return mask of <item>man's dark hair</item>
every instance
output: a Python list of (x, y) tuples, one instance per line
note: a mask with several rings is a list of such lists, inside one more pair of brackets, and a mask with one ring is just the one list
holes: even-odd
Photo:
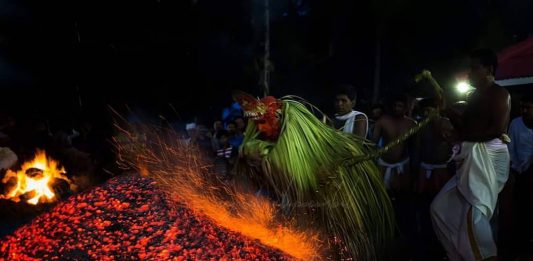
[(475, 50), (470, 54), (470, 58), (479, 60), (481, 64), (482, 65), (486, 67), (492, 67), (493, 70), (492, 73), (494, 76), (498, 65), (498, 59), (496, 54), (493, 50), (482, 48), (484, 49), (479, 49)]
[(521, 102), (524, 103), (533, 103), (533, 94), (528, 94), (521, 97)]
[(354, 100), (357, 98), (357, 92), (354, 86), (353, 86), (349, 84), (338, 84), (336, 88), (335, 96), (336, 95), (346, 95), (349, 99), (353, 101)]
[(408, 96), (405, 94), (401, 93), (397, 93), (397, 94), (392, 95), (387, 98), (386, 101), (385, 111), (388, 113), (392, 113), (393, 111), (394, 106), (396, 102), (400, 102), (404, 104), (407, 108), (408, 102)]

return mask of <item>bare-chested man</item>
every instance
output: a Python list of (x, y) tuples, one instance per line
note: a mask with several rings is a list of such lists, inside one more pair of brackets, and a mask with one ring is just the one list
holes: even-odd
[[(441, 247), (433, 229), (429, 210), (433, 199), (453, 175), (449, 168), (449, 162), (452, 157), (452, 143), (447, 141), (444, 137), (443, 133), (449, 133), (453, 128), (449, 120), (442, 116), (438, 116), (422, 129), (420, 131), (418, 135), (418, 149), (416, 152), (420, 159), (419, 170), (416, 189), (417, 193), (416, 202), (417, 202), (418, 232), (419, 237), (417, 242), (418, 256), (420, 260), (436, 260), (441, 259)], [(418, 103), (424, 118), (437, 110), (438, 104), (436, 99), (430, 98), (426, 98)]]
[[(418, 193), (432, 199), (448, 181), (453, 176), (448, 170), (448, 164), (452, 155), (452, 144), (445, 138), (445, 134), (450, 133), (453, 128), (448, 118), (439, 116), (432, 121), (424, 128), (420, 131), (419, 138), (419, 148), (418, 152), (420, 156), (420, 172), (418, 177), (417, 188)], [(424, 117), (428, 117), (431, 112), (437, 109), (437, 104), (436, 99), (428, 98), (421, 101), (419, 105), (422, 110)]]
[(510, 158), (506, 143), (505, 135), (509, 120), (510, 104), (510, 96), (506, 90), (494, 83), (494, 75), (497, 65), (497, 58), (494, 52), (484, 49), (475, 51), (471, 55), (471, 70), (469, 75), (471, 83), (476, 89), (469, 99), (467, 107), (462, 115), (449, 111), (448, 114), (455, 130), (448, 136), (455, 137), (460, 144), (460, 152), (455, 158), (458, 165), (457, 173), (444, 187), (432, 203), (431, 212), (435, 231), (446, 251), (450, 260), (497, 260), (497, 249), (493, 238), (490, 221), (495, 208), (499, 193), (502, 189), (508, 176)]
[[(412, 191), (412, 177), (409, 166), (409, 155), (407, 143), (401, 143), (393, 148), (379, 159), (378, 163), (382, 172), (386, 188), (391, 191), (402, 192)], [(408, 109), (406, 96), (400, 95), (391, 100), (388, 114), (382, 116), (376, 123), (372, 137), (372, 141), (377, 143), (382, 137), (385, 145), (395, 140), (405, 133), (411, 128), (415, 126), (416, 122), (405, 115)]]
[[(395, 213), (396, 222), (399, 230), (399, 240), (407, 246), (415, 244), (416, 234), (416, 214), (414, 192), (414, 176), (411, 172), (411, 161), (410, 154), (413, 154), (414, 138), (407, 141), (394, 147), (388, 152), (378, 159), (378, 164), (382, 173), (385, 186), (389, 193)], [(408, 109), (406, 95), (398, 95), (389, 100), (388, 105), (386, 109), (387, 113), (378, 120), (375, 125), (372, 137), (372, 141), (376, 143), (382, 139), (384, 145), (388, 144), (399, 138), (416, 124), (414, 120), (406, 116)], [(412, 252), (407, 255), (412, 255)]]

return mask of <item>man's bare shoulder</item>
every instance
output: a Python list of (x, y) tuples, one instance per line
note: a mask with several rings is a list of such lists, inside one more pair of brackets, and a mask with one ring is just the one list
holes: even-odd
[(496, 98), (507, 99), (507, 98), (509, 95), (509, 93), (506, 88), (503, 87), (497, 84), (494, 84), (493, 94)]
[(355, 118), (355, 119), (360, 120), (366, 120), (366, 118), (364, 114), (358, 114)]

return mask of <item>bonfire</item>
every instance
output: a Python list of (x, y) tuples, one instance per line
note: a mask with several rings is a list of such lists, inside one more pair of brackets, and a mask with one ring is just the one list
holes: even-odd
[(20, 170), (14, 171), (9, 168), (1, 182), (8, 185), (8, 191), (4, 195), (0, 195), (0, 198), (8, 199), (17, 202), (24, 198), (29, 198), (25, 201), (29, 204), (35, 205), (41, 202), (53, 202), (57, 200), (57, 196), (52, 187), (55, 184), (62, 181), (68, 183), (73, 191), (74, 186), (66, 175), (65, 167), (60, 167), (59, 162), (47, 156), (44, 151), (38, 150), (34, 158), (22, 164)]

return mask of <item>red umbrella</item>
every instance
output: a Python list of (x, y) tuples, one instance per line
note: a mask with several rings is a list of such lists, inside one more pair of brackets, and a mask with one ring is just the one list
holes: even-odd
[(499, 66), (496, 73), (496, 78), (499, 84), (506, 86), (507, 85), (517, 85), (533, 83), (533, 37), (529, 37), (529, 38), (521, 42), (511, 46), (503, 50), (498, 57)]

